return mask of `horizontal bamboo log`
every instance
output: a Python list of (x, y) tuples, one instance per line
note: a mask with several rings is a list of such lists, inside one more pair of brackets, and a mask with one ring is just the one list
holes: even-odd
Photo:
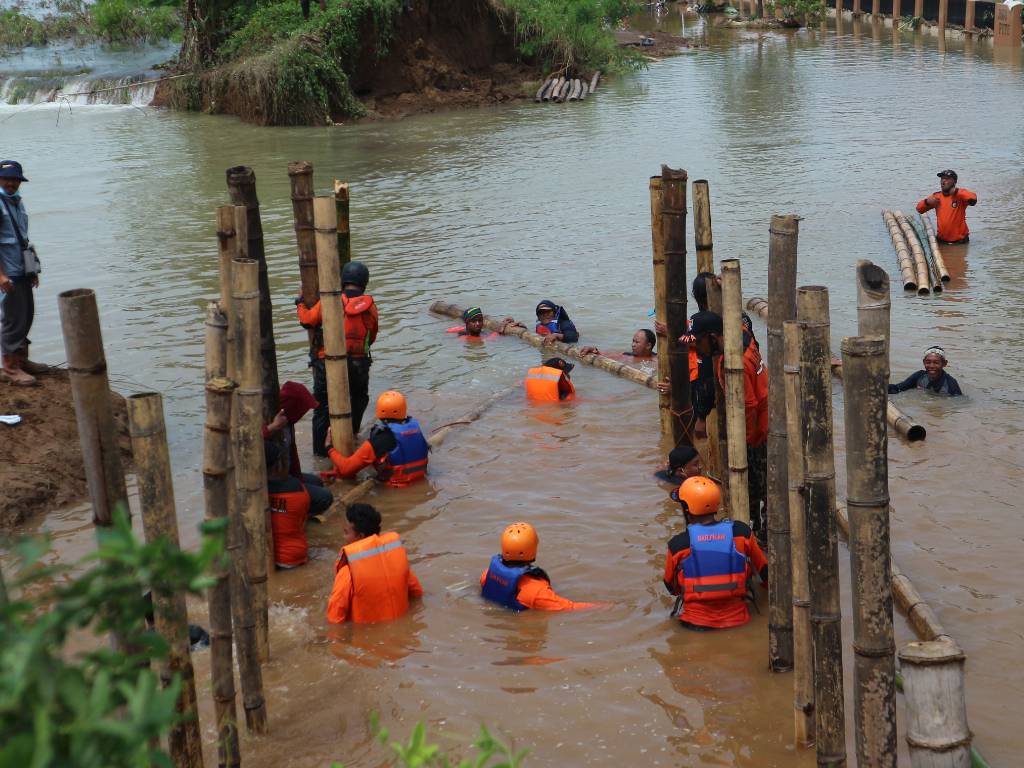
[(544, 80), (542, 84), (538, 89), (536, 93), (534, 101), (538, 103), (541, 102), (543, 94), (547, 90), (551, 83), (553, 79), (549, 78)]
[[(488, 316), (484, 316), (484, 327), (489, 330), (518, 338), (535, 347), (551, 351), (580, 361), (652, 389), (656, 389), (658, 380), (655, 372), (648, 372), (597, 353), (583, 355), (577, 346), (558, 341), (545, 344), (543, 340), (547, 338), (521, 327), (506, 327)], [(458, 306), (440, 301), (434, 301), (429, 308), (431, 312), (456, 319), (461, 319), (464, 310)]]
[[(886, 417), (888, 425), (901, 437), (911, 443), (926, 439), (927, 432), (925, 428), (904, 413), (890, 400), (887, 405)], [(764, 298), (755, 296), (746, 301), (747, 310), (767, 323), (767, 317), (768, 303)], [(841, 380), (841, 368), (834, 367), (832, 372), (835, 377)]]
[(581, 101), (585, 99), (589, 91), (587, 82), (582, 80), (581, 85), (581, 89), (579, 98)]
[(600, 71), (596, 71), (592, 77), (589, 85), (589, 89), (590, 93), (595, 92), (600, 76)]
[(918, 295), (926, 295), (930, 293), (930, 283), (928, 265), (923, 250), (910, 222), (903, 212), (898, 210), (892, 212), (909, 245), (913, 259), (915, 271), (915, 277)]
[(557, 100), (559, 103), (563, 103), (566, 101), (567, 97), (572, 85), (571, 80), (565, 80), (560, 88)]
[(923, 220), (920, 214), (915, 211), (908, 219), (924, 252), (929, 279), (929, 285), (934, 293), (940, 293), (943, 289), (943, 285), (940, 274), (934, 264), (934, 259), (932, 255), (931, 246)]
[(580, 83), (578, 79), (574, 79), (571, 81), (571, 85), (567, 101), (574, 101), (578, 100), (579, 88)]
[(542, 97), (543, 102), (553, 101), (564, 79), (560, 76), (553, 78), (547, 90)]
[[(924, 216), (923, 219), (931, 250), (935, 269), (939, 274), (942, 282), (949, 282), (951, 277), (945, 264), (931, 221), (930, 217)], [(969, 6), (974, 5), (970, 1)]]
[(893, 213), (888, 210), (883, 210), (882, 215), (889, 232), (896, 253), (897, 261), (901, 274), (904, 290), (912, 290), (916, 291), (918, 287), (915, 267), (913, 259), (910, 253), (910, 247)]

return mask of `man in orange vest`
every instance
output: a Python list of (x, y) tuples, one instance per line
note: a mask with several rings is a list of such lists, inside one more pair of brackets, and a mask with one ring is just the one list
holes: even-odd
[(707, 477), (690, 477), (672, 492), (672, 498), (681, 504), (688, 528), (669, 540), (663, 578), (665, 586), (677, 599), (673, 614), (685, 628), (702, 631), (740, 626), (749, 622), (750, 613), (745, 601), (748, 579), (757, 571), (764, 589), (767, 584), (768, 570), (767, 560), (747, 523), (729, 520), (715, 521), (715, 515), (721, 503), (721, 495), (717, 485)]
[(347, 508), (344, 534), (346, 542), (338, 556), (333, 586), (327, 609), (327, 618), (330, 623), (338, 624), (350, 621), (357, 623), (373, 623), (395, 619), (407, 613), (410, 598), (422, 597), (423, 590), (417, 578), (410, 568), (404, 546), (396, 532), (381, 533), (381, 516), (373, 506), (366, 504), (352, 504)]
[(543, 570), (533, 565), (539, 543), (539, 538), (533, 526), (523, 521), (508, 526), (502, 534), (500, 554), (495, 554), (480, 578), (483, 597), (499, 604), (517, 611), (532, 609), (550, 611), (570, 611), (601, 607), (597, 603), (575, 602), (557, 595), (551, 587), (550, 579)]
[[(353, 261), (344, 265), (341, 276), (343, 286), (344, 326), (353, 432), (359, 433), (364, 412), (369, 402), (369, 374), (372, 363), (370, 348), (378, 334), (378, 312), (372, 296), (364, 294), (369, 278), (369, 270), (361, 262)], [(299, 297), (295, 300), (299, 323), (305, 328), (315, 330), (316, 353), (311, 353), (309, 366), (313, 369), (314, 386), (313, 395), (318, 404), (312, 417), (313, 454), (326, 457), (325, 440), (329, 426), (329, 415), (322, 322), (322, 308), (319, 300), (311, 307), (307, 307)]]
[(575, 398), (575, 391), (568, 374), (574, 369), (574, 365), (561, 358), (555, 357), (547, 360), (540, 366), (529, 369), (524, 382), (527, 398), (532, 400), (552, 402), (558, 402), (564, 400), (571, 400)]
[(936, 174), (940, 179), (940, 191), (922, 200), (917, 204), (916, 209), (921, 215), (934, 208), (936, 213), (937, 231), (936, 236), (939, 243), (960, 244), (969, 242), (969, 229), (966, 223), (966, 207), (976, 205), (978, 200), (976, 193), (957, 186), (958, 176), (955, 171), (948, 169)]
[(273, 539), (274, 562), (278, 569), (293, 569), (306, 563), (308, 559), (308, 544), (304, 528), (311, 509), (311, 496), (304, 483), (289, 473), (289, 455), (280, 443), (265, 439), (264, 443), (267, 471), (267, 482)]

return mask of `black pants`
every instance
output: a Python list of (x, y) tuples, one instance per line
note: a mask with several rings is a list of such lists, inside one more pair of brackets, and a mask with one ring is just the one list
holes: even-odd
[[(320, 405), (313, 411), (312, 424), (313, 454), (319, 456), (327, 456), (324, 446), (329, 426), (329, 409), (328, 405), (325, 360), (316, 357), (310, 363), (313, 373), (313, 396)], [(361, 425), (362, 419), (369, 402), (369, 376), (372, 360), (367, 357), (354, 358), (349, 356), (347, 365), (349, 382), (353, 432), (358, 435)]]
[(28, 337), (34, 318), (34, 298), (31, 276), (18, 276), (11, 278), (14, 287), (7, 294), (0, 294), (0, 348), (5, 355), (13, 354), (22, 350), (27, 350), (30, 343)]
[(309, 516), (319, 515), (327, 511), (333, 503), (333, 495), (330, 490), (325, 487), (323, 482), (318, 475), (306, 473), (302, 473), (301, 480), (307, 491), (310, 497), (310, 505)]
[(763, 444), (755, 448), (747, 445), (749, 512), (752, 530), (761, 538), (765, 536), (762, 503), (767, 504), (767, 443)]

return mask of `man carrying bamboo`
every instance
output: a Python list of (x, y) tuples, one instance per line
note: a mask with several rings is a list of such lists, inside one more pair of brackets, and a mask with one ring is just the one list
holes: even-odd
[(958, 176), (955, 171), (948, 169), (936, 174), (940, 179), (941, 190), (922, 200), (917, 204), (916, 210), (923, 215), (929, 210), (935, 210), (937, 226), (937, 241), (946, 244), (963, 244), (969, 242), (969, 229), (966, 223), (966, 207), (976, 205), (978, 199), (975, 193), (957, 186)]

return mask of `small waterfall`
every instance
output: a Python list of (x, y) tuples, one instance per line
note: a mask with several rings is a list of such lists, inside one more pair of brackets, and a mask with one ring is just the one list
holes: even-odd
[(87, 105), (122, 105), (147, 106), (153, 101), (157, 83), (135, 84), (159, 78), (159, 74), (151, 73), (113, 78), (105, 78), (75, 73), (63, 75), (50, 72), (38, 73), (26, 72), (8, 76), (0, 75), (0, 105), (26, 105), (44, 102), (57, 102), (74, 106)]

